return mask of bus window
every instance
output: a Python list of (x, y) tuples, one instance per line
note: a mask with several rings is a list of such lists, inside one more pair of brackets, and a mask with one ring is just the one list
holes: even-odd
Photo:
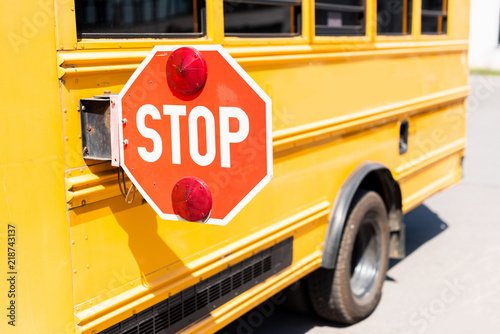
[(198, 0), (108, 0), (75, 0), (77, 33), (78, 38), (129, 38), (152, 37), (170, 37), (177, 35), (184, 37), (198, 37), (203, 35), (203, 27), (205, 8), (205, 1)]
[(295, 36), (300, 34), (301, 20), (300, 21), (301, 7), (301, 0), (286, 0), (282, 1), (272, 0), (247, 0), (243, 1), (237, 0), (224, 0), (224, 28), (226, 36), (263, 37), (272, 37)]
[(421, 23), (421, 30), (422, 34), (447, 34), (447, 0), (422, 0)]
[(316, 35), (323, 36), (361, 36), (365, 35), (365, 0), (319, 0), (315, 2), (315, 20)]
[(382, 35), (404, 35), (411, 34), (412, 20), (412, 0), (377, 0), (377, 34)]

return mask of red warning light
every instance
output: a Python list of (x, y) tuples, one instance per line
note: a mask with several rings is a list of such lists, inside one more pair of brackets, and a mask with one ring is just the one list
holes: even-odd
[(175, 185), (172, 191), (172, 203), (174, 212), (185, 220), (193, 222), (196, 221), (201, 221), (207, 219), (210, 215), (212, 207), (212, 195), (206, 183), (199, 179), (194, 177), (185, 177), (178, 181)]
[(207, 66), (205, 61), (200, 52), (194, 48), (186, 47), (182, 47), (172, 52), (172, 53), (167, 61), (166, 69), (167, 79), (168, 83), (172, 90), (184, 95), (194, 94), (203, 88), (207, 78)]

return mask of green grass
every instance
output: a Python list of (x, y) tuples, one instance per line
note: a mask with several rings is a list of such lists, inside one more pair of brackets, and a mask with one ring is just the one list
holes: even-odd
[(487, 75), (500, 75), (500, 71), (496, 70), (482, 69), (470, 69), (470, 73), (472, 74)]

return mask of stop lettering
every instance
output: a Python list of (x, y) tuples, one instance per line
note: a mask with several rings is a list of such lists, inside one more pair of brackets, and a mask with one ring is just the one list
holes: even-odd
[[(215, 140), (217, 134), (220, 139), (220, 167), (231, 168), (230, 147), (230, 143), (239, 143), (247, 138), (249, 131), (249, 118), (243, 110), (235, 107), (219, 107), (219, 119), (220, 129), (216, 135), (215, 119), (211, 111), (207, 108), (203, 106), (196, 106), (189, 114), (187, 118), (189, 133), (189, 150), (191, 159), (200, 166), (208, 166), (214, 161), (216, 153)], [(151, 139), (153, 142), (153, 148), (150, 152), (144, 147), (138, 147), (138, 153), (144, 161), (151, 162), (157, 161), (163, 153), (163, 144), (160, 135), (153, 129), (147, 128), (145, 124), (146, 116), (150, 116), (152, 119), (161, 120), (161, 115), (159, 110), (153, 105), (148, 104), (140, 107), (137, 113), (137, 125), (139, 133), (144, 137)], [(180, 105), (163, 105), (163, 115), (170, 116), (170, 124), (172, 164), (181, 164), (181, 146), (180, 121), (186, 121), (186, 113), (187, 107)], [(198, 122), (200, 118), (203, 120), (206, 130), (204, 138), (199, 138), (198, 133)], [(229, 121), (231, 117), (238, 120), (239, 128), (237, 132), (231, 132), (229, 128)], [(206, 144), (206, 153), (201, 155), (199, 141), (204, 141)]]

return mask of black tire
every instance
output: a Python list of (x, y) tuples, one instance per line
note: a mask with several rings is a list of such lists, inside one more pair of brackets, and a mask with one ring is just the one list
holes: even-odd
[(335, 269), (331, 270), (321, 268), (310, 275), (309, 280), (309, 292), (312, 305), (316, 313), (322, 318), (344, 324), (353, 324), (365, 318), (373, 312), (379, 302), (389, 260), (389, 235), (387, 211), (383, 201), (376, 192), (360, 190), (354, 197), (344, 230)]

